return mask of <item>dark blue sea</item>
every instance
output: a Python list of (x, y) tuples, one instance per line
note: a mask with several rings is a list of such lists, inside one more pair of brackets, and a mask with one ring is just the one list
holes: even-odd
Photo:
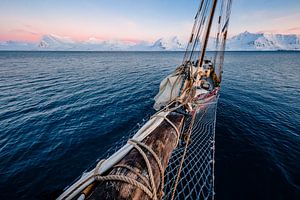
[[(122, 136), (126, 135), (145, 117), (152, 113), (153, 98), (157, 92), (160, 81), (180, 64), (183, 56), (183, 52), (0, 52), (0, 200), (23, 199), (53, 199), (98, 159), (102, 157), (105, 151)], [(226, 52), (222, 88), (217, 111), (215, 190), (217, 200), (300, 200), (300, 52)]]

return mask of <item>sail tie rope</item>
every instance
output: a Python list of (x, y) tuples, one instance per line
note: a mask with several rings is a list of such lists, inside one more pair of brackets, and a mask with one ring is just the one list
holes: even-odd
[[(164, 172), (161, 162), (158, 156), (157, 155), (150, 147), (143, 143), (139, 141), (132, 139), (131, 139), (127, 141), (130, 144), (140, 153), (144, 160), (146, 164), (149, 176), (150, 185), (147, 179), (141, 174), (140, 173), (135, 171), (132, 167), (125, 165), (117, 165), (113, 168), (119, 167), (123, 167), (126, 168), (134, 173), (142, 179), (145, 183), (145, 184), (142, 183), (132, 178), (130, 178), (124, 175), (107, 175), (103, 176), (99, 174), (99, 170), (104, 160), (101, 160), (97, 165), (94, 172), (94, 177), (96, 181), (122, 181), (137, 187), (143, 191), (147, 195), (152, 199), (155, 200), (161, 199), (163, 195)], [(158, 166), (160, 174), (160, 185), (156, 189), (154, 177), (152, 169), (151, 164), (145, 152), (142, 148), (146, 149), (153, 157)], [(157, 194), (157, 191), (159, 191), (159, 194)]]
[[(153, 192), (155, 188), (155, 195), (157, 191), (155, 186), (153, 173), (152, 170), (150, 162), (144, 151), (138, 146), (140, 146), (144, 148), (152, 155), (158, 166), (160, 174), (160, 178), (161, 182), (158, 188), (159, 192), (159, 197), (162, 197), (163, 193), (164, 174), (164, 171), (159, 157), (158, 156), (150, 147), (143, 143), (139, 141), (132, 139), (131, 138), (128, 142), (134, 146), (139, 152), (143, 157), (145, 161), (148, 168), (148, 171), (150, 179), (150, 183), (153, 182), (152, 189), (153, 187)], [(156, 194), (155, 196), (157, 196)]]
[(132, 172), (133, 173), (135, 173), (142, 181), (143, 179), (144, 184), (149, 188), (151, 187), (148, 182), (147, 178), (145, 178), (142, 174), (138, 172), (128, 165), (123, 164), (119, 164), (112, 167), (115, 168), (124, 168)]
[(95, 178), (96, 181), (120, 181), (125, 182), (129, 184), (137, 187), (147, 194), (149, 197), (154, 199), (153, 193), (143, 184), (131, 178), (127, 177), (123, 175), (105, 175), (107, 176), (96, 175)]

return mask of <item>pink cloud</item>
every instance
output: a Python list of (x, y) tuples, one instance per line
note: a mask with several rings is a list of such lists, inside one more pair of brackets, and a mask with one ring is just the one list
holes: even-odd
[(32, 42), (36, 41), (40, 38), (42, 34), (35, 33), (20, 29), (13, 29), (15, 30), (11, 30), (7, 32), (5, 32), (0, 34), (0, 40), (4, 41), (7, 40), (12, 40), (27, 41)]

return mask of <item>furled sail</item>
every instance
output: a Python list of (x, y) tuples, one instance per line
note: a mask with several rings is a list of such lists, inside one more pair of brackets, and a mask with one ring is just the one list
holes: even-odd
[(158, 110), (170, 104), (170, 102), (177, 101), (179, 102), (183, 100), (182, 98), (182, 94), (186, 87), (187, 87), (188, 83), (186, 80), (187, 71), (190, 76), (193, 76), (196, 72), (196, 67), (191, 64), (187, 65), (182, 65), (177, 68), (173, 73), (168, 76), (162, 81), (161, 81), (158, 94), (154, 97), (155, 102), (154, 106), (153, 106), (155, 110)]
[(181, 86), (184, 79), (183, 75), (181, 74), (172, 74), (168, 76), (161, 82), (159, 92), (154, 98), (155, 102), (154, 107), (154, 109), (158, 110), (163, 107), (167, 105), (170, 102), (174, 100), (179, 97), (180, 93)]

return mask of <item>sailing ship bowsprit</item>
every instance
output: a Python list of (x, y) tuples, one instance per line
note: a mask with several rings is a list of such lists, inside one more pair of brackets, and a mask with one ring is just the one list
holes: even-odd
[[(157, 111), (136, 133), (125, 145), (105, 160), (101, 160), (93, 170), (83, 174), (81, 178), (63, 192), (57, 199), (87, 199), (91, 200), (102, 199), (208, 199), (214, 199), (214, 158), (215, 124), (216, 110), (222, 75), (222, 68), (232, 1), (228, 0), (202, 0), (195, 17), (195, 21), (182, 64), (161, 82), (159, 92), (155, 97), (155, 103), (154, 107)], [(208, 52), (208, 46), (213, 51)]]

